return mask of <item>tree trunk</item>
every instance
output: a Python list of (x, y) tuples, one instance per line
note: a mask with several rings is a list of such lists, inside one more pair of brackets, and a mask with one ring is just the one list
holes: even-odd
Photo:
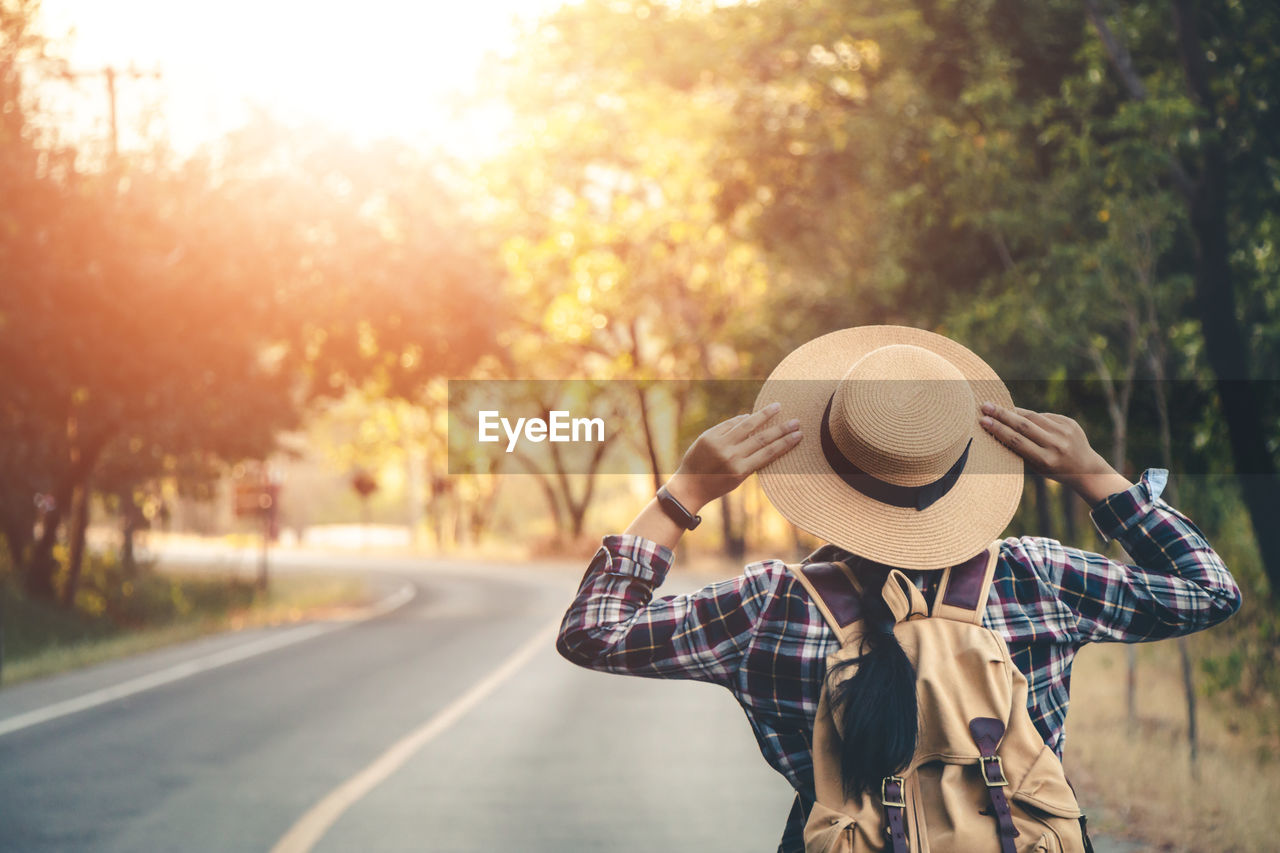
[(767, 499), (755, 480), (751, 493), (752, 499), (748, 516), (749, 525), (747, 529), (746, 543), (748, 547), (753, 543), (759, 545), (764, 543), (765, 520), (767, 513)]
[(1192, 776), (1195, 780), (1199, 778), (1198, 751), (1197, 704), (1195, 686), (1194, 673), (1189, 650), (1189, 637), (1181, 636), (1178, 641), (1184, 691), (1187, 710), (1188, 738), (1189, 758)]
[(1126, 662), (1127, 666), (1126, 677), (1126, 701), (1127, 723), (1131, 731), (1137, 728), (1136, 694), (1137, 690), (1137, 665), (1136, 650), (1134, 644), (1127, 644), (1126, 649)]
[(492, 482), (473, 503), (471, 515), (471, 529), (474, 542), (479, 543), (487, 528), (496, 507), (502, 481), (501, 477), (491, 476)]
[(1195, 258), (1195, 301), (1200, 317), (1207, 359), (1213, 370), (1236, 472), (1239, 478), (1273, 600), (1280, 597), (1280, 526), (1274, 523), (1280, 516), (1280, 480), (1274, 460), (1267, 448), (1266, 427), (1250, 377), (1245, 333), (1237, 316), (1237, 302), (1229, 260), (1230, 249), (1227, 232), (1226, 159), (1217, 120), (1217, 106), (1212, 92), (1198, 31), (1198, 5), (1190, 0), (1174, 0), (1173, 11), (1181, 61), (1193, 101), (1200, 110), (1199, 126), (1203, 156), (1200, 171), (1188, 197)]
[(430, 521), (430, 525), (437, 550), (443, 550), (444, 546), (444, 524), (442, 508), (441, 509), (442, 498), (433, 498), (430, 502), (428, 508), (428, 513)]
[(598, 473), (605, 453), (613, 438), (609, 436), (594, 449), (587, 471), (578, 475), (586, 481), (581, 496), (575, 498), (572, 478), (566, 468), (557, 444), (550, 445), (550, 455), (554, 471), (549, 473), (542, 471), (525, 455), (517, 451), (516, 458), (529, 472), (537, 477), (553, 517), (557, 535), (563, 534), (567, 523), (569, 535), (575, 539), (581, 536), (585, 526), (585, 518), (593, 497)]
[[(636, 389), (640, 410), (641, 423), (655, 492), (663, 485), (662, 471), (649, 417), (647, 391), (642, 382), (636, 382)], [(634, 318), (628, 324), (632, 370), (640, 369), (642, 359), (637, 324)]]
[(73, 448), (69, 467), (65, 474), (57, 483), (53, 491), (54, 507), (44, 515), (42, 531), (31, 552), (24, 576), (24, 587), (30, 596), (48, 601), (57, 600), (53, 581), (57, 566), (53, 551), (64, 514), (70, 506), (77, 487), (86, 484), (115, 428), (108, 426), (81, 447)]
[(3, 525), (3, 532), (10, 557), (10, 565), (15, 572), (26, 563), (27, 555), (33, 540), (34, 512), (6, 514), (2, 521)]
[(582, 536), (585, 524), (585, 517), (588, 507), (588, 502), (584, 501), (574, 506), (570, 507), (570, 536), (574, 542)]
[(565, 521), (559, 497), (550, 478), (540, 473), (535, 472), (552, 518), (554, 530), (557, 536), (562, 535), (565, 530)]
[(90, 503), (92, 499), (92, 488), (87, 481), (77, 489), (70, 524), (70, 542), (67, 578), (62, 591), (62, 603), (65, 609), (73, 609), (82, 570), (86, 544), (87, 529), (90, 517)]
[(135, 545), (135, 535), (139, 525), (139, 511), (134, 503), (132, 489), (126, 488), (120, 490), (118, 496), (121, 518), (121, 537), (120, 560), (123, 573), (125, 577), (132, 577), (136, 575), (137, 569)]
[(1077, 546), (1076, 509), (1078, 497), (1070, 488), (1061, 488), (1059, 492), (1063, 523), (1063, 542), (1069, 545)]
[[(1117, 406), (1113, 398), (1111, 407), (1113, 411), (1113, 427), (1112, 466), (1118, 472), (1124, 473), (1127, 444), (1127, 420), (1129, 397), (1129, 392), (1132, 387), (1133, 371), (1131, 370), (1127, 379), (1127, 385), (1124, 395), (1123, 407)], [(1138, 716), (1136, 704), (1137, 688), (1137, 664), (1136, 649), (1132, 644), (1126, 647), (1126, 701), (1127, 721), (1131, 730), (1136, 729)], [(1113, 541), (1111, 548), (1115, 550), (1116, 546)]]
[[(1158, 333), (1158, 315), (1153, 294), (1149, 287), (1144, 287), (1148, 316), (1148, 324), (1152, 331), (1152, 344), (1149, 350), (1148, 360), (1153, 377), (1162, 463), (1165, 468), (1171, 471), (1173, 466), (1171, 427), (1168, 402), (1165, 386), (1167, 361), (1163, 342)], [(1197, 700), (1195, 687), (1194, 670), (1190, 656), (1188, 636), (1180, 636), (1178, 642), (1187, 715), (1189, 762), (1193, 778), (1199, 778), (1198, 753)], [(1171, 479), (1167, 484), (1162, 497), (1175, 508), (1178, 504), (1176, 481)]]
[(121, 551), (120, 556), (122, 572), (125, 577), (134, 577), (137, 573), (137, 567), (135, 541), (136, 527), (131, 520), (127, 520), (122, 531)]
[(802, 538), (802, 534), (799, 528), (795, 527), (794, 525), (790, 525), (794, 551), (798, 560), (802, 559), (810, 553), (810, 549), (807, 549), (805, 543)]
[(56, 543), (57, 533), (62, 521), (62, 509), (69, 495), (65, 497), (55, 496), (56, 505), (46, 512), (42, 520), (41, 534), (35, 541), (28, 560), (23, 580), (25, 590), (31, 597), (51, 602), (57, 599), (54, 584), (54, 576), (58, 566), (52, 552)]
[(1038, 473), (1032, 472), (1029, 475), (1032, 481), (1034, 490), (1038, 529), (1037, 535), (1049, 538), (1056, 538), (1055, 534), (1051, 509), (1049, 492), (1045, 478)]
[(732, 497), (732, 493), (723, 496), (720, 500), (723, 539), (725, 556), (732, 560), (739, 561), (745, 556), (745, 540), (740, 529), (741, 525), (735, 523)]
[(451, 519), (452, 539), (454, 546), (465, 547), (466, 543), (466, 525), (463, 512), (460, 507), (456, 507)]
[[(1137, 306), (1126, 301), (1126, 325), (1129, 332), (1129, 341), (1124, 368), (1123, 380), (1118, 387), (1102, 353), (1090, 345), (1088, 352), (1095, 364), (1107, 398), (1107, 406), (1113, 429), (1110, 461), (1115, 470), (1123, 474), (1127, 452), (1127, 422), (1139, 358), (1139, 340), (1141, 322)], [(1131, 729), (1136, 728), (1137, 718), (1136, 702), (1137, 662), (1135, 648), (1131, 644), (1126, 651), (1126, 703), (1128, 724)], [(1114, 553), (1118, 546), (1113, 542), (1110, 547)]]
[(636, 392), (638, 398), (640, 419), (655, 492), (663, 485), (664, 480), (650, 420), (647, 390), (642, 384), (637, 383)]

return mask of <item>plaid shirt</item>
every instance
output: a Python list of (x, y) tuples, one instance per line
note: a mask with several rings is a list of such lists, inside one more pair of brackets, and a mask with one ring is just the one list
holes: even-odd
[[(566, 659), (594, 670), (647, 677), (694, 679), (728, 687), (744, 709), (765, 759), (809, 802), (815, 796), (809, 745), (827, 657), (839, 644), (812, 600), (779, 559), (751, 563), (738, 578), (713, 583), (694, 593), (653, 598), (671, 566), (672, 551), (637, 535), (605, 536), (563, 621), (556, 647)], [(1096, 504), (1090, 517), (1104, 541), (1118, 540), (1136, 563), (1127, 564), (1039, 537), (1004, 538), (982, 624), (1004, 637), (1014, 662), (1027, 678), (1029, 714), (1047, 744), (1061, 757), (1072, 660), (1078, 648), (1090, 641), (1140, 642), (1190, 633), (1220, 623), (1240, 607), (1240, 592), (1227, 568), (1194, 523), (1159, 498), (1168, 476), (1165, 469), (1147, 469), (1139, 483)], [(794, 806), (779, 851), (802, 849), (803, 811)], [(908, 572), (922, 588), (938, 573)]]

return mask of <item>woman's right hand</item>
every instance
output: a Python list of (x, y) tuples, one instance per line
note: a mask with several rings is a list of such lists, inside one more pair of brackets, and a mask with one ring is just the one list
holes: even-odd
[(1090, 444), (1081, 426), (1072, 418), (1052, 412), (1036, 412), (1018, 407), (1008, 408), (988, 402), (982, 404), (982, 426), (1003, 444), (1023, 458), (1034, 471), (1071, 488), (1092, 505), (1112, 494), (1129, 488), (1132, 484), (1116, 471)]
[(797, 445), (801, 437), (798, 419), (776, 424), (774, 420), (780, 408), (779, 404), (773, 403), (752, 414), (742, 414), (713, 426), (700, 435), (687, 450), (677, 471), (667, 483), (668, 491), (692, 513), (714, 500), (731, 492), (755, 471), (776, 459)]

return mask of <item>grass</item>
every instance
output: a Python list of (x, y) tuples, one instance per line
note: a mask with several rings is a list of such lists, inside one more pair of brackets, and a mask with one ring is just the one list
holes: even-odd
[(217, 632), (319, 618), (340, 618), (371, 601), (368, 586), (358, 578), (323, 575), (277, 575), (265, 592), (242, 580), (203, 573), (145, 572), (123, 583), (105, 583), (111, 567), (100, 568), (77, 601), (78, 611), (71, 612), (46, 603), (25, 599), (9, 584), (4, 586), (0, 628), (3, 632), (3, 685), (8, 685), (143, 652)]
[(1232, 702), (1226, 694), (1199, 700), (1200, 751), (1197, 778), (1192, 775), (1186, 737), (1186, 710), (1176, 643), (1167, 641), (1139, 647), (1137, 726), (1129, 728), (1125, 703), (1125, 647), (1105, 644), (1085, 648), (1077, 659), (1072, 680), (1072, 704), (1067, 726), (1066, 766), (1090, 813), (1090, 826), (1110, 835), (1141, 839), (1150, 850), (1199, 853), (1275, 851), (1280, 833), (1280, 767), (1276, 746), (1276, 719), (1269, 713)]

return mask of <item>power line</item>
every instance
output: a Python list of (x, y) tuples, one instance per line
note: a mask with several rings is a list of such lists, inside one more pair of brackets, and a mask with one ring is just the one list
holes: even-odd
[(125, 69), (119, 69), (111, 65), (95, 69), (73, 70), (64, 67), (57, 73), (60, 78), (72, 83), (84, 78), (103, 77), (105, 81), (109, 105), (110, 134), (112, 162), (117, 162), (119, 155), (117, 101), (117, 79), (139, 80), (146, 79), (160, 80), (163, 76), (159, 70), (141, 70), (132, 65)]

